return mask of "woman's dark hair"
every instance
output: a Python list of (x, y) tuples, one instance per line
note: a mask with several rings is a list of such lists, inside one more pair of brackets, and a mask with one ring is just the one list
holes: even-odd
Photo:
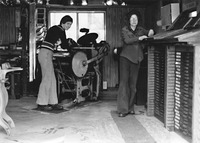
[(135, 10), (131, 10), (131, 11), (127, 13), (125, 18), (126, 20), (126, 24), (129, 25), (130, 25), (130, 22), (129, 22), (132, 15), (136, 15), (138, 19), (138, 26), (141, 21), (141, 15), (139, 11)]
[(71, 18), (69, 15), (67, 15), (63, 17), (62, 18), (60, 22), (60, 26), (61, 24), (65, 24), (67, 22), (73, 22), (72, 16)]

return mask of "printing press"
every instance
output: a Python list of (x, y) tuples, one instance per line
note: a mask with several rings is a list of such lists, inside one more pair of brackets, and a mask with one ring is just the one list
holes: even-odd
[(98, 37), (98, 33), (89, 33), (88, 34), (89, 30), (84, 28), (79, 31), (86, 33), (76, 41), (69, 39), (69, 43), (71, 51), (67, 51), (59, 50), (54, 54), (54, 63), (55, 73), (57, 80), (57, 85), (58, 99), (65, 98), (72, 98), (74, 103), (79, 103), (86, 100), (90, 100), (94, 101), (98, 99), (101, 82), (100, 62), (102, 61), (103, 57), (108, 54), (110, 48), (108, 43), (104, 41), (97, 43), (96, 40)]

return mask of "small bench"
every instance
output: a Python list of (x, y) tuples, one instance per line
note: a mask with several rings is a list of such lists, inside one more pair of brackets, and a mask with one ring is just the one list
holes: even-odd
[(6, 74), (9, 72), (17, 71), (22, 70), (24, 70), (20, 67), (10, 67), (9, 63), (8, 65), (4, 66), (2, 64), (2, 69), (0, 66), (0, 127), (1, 125), (9, 136), (10, 134), (10, 130), (15, 127), (15, 125), (12, 119), (6, 112), (6, 108), (8, 101), (8, 93), (5, 87), (5, 83), (7, 79), (6, 78)]

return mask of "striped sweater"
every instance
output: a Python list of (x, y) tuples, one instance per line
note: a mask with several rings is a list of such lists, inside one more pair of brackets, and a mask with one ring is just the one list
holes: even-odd
[(59, 38), (61, 41), (61, 48), (66, 49), (70, 50), (69, 49), (68, 43), (66, 38), (65, 29), (60, 26), (62, 25), (55, 25), (48, 29), (47, 33), (44, 40), (40, 46), (40, 48), (45, 48), (53, 51), (57, 49), (56, 48), (55, 44), (58, 40)]

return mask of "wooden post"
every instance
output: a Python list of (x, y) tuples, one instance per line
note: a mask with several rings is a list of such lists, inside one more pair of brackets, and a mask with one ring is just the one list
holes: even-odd
[(22, 38), (22, 68), (24, 69), (22, 73), (22, 77), (23, 91), (23, 96), (26, 96), (27, 94), (27, 87), (28, 79), (27, 81), (28, 77), (28, 68), (27, 70), (28, 64), (28, 59), (27, 61), (28, 57), (26, 52), (28, 48), (27, 42), (28, 44), (28, 8), (27, 4), (23, 3), (21, 5), (21, 22)]
[(28, 39), (29, 43), (28, 42), (29, 46), (29, 68), (28, 66), (29, 70), (29, 81), (33, 81), (34, 78), (35, 80), (35, 76), (36, 60), (36, 18), (35, 20), (36, 16), (36, 5), (35, 3), (31, 3), (29, 6), (29, 41)]

